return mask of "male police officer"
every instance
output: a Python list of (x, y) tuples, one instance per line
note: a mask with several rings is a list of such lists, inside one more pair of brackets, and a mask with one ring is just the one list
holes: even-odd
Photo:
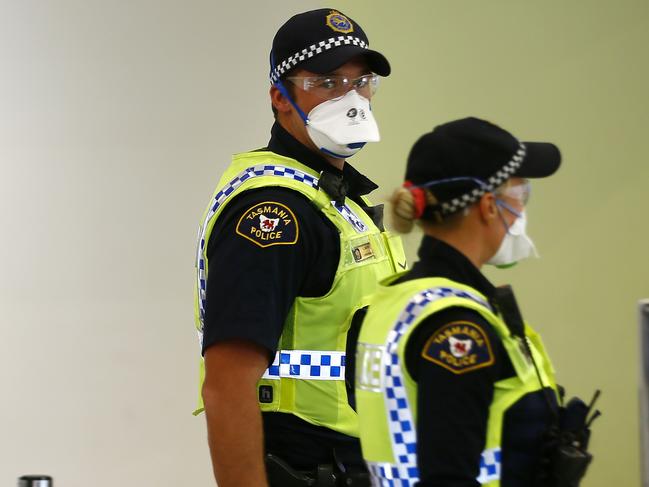
[(359, 337), (357, 395), (363, 451), (377, 486), (466, 487), (484, 485), (491, 487), (576, 486), (591, 457), (585, 450), (588, 441), (586, 405), (574, 399), (564, 408), (558, 408), (553, 370), (539, 336), (523, 322), (508, 287), (496, 289), (479, 270), (484, 264), (510, 265), (534, 254), (534, 245), (526, 233), (526, 207), (530, 191), (529, 179), (551, 176), (560, 166), (560, 153), (552, 143), (521, 142), (495, 124), (469, 117), (439, 126), (419, 139), (409, 155), (405, 186), (396, 191), (392, 206), (396, 228), (407, 232), (417, 220), (424, 230), (419, 257), (411, 271), (387, 280), (373, 299)]
[(202, 393), (208, 426), (208, 434), (215, 476), (220, 487), (267, 485), (263, 451), (267, 454), (269, 484), (278, 486), (299, 485), (367, 485), (359, 444), (357, 418), (353, 406), (353, 389), (348, 396), (345, 377), (354, 370), (346, 353), (348, 337), (355, 338), (353, 318), (366, 304), (378, 280), (396, 270), (395, 261), (406, 267), (399, 239), (383, 232), (382, 208), (370, 206), (365, 196), (377, 186), (344, 161), (367, 143), (380, 140), (370, 103), (380, 77), (391, 73), (385, 56), (368, 48), (367, 36), (356, 22), (333, 9), (320, 9), (292, 16), (276, 33), (270, 56), (270, 96), (276, 119), (269, 144), (264, 149), (237, 155), (221, 178), (202, 223), (197, 260), (196, 320), (202, 342), (205, 370)]

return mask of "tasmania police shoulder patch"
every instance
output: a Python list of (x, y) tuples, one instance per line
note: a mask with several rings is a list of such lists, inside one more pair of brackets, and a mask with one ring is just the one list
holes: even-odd
[(293, 212), (285, 205), (281, 203), (270, 201), (256, 204), (245, 211), (239, 220), (236, 227), (236, 233), (248, 240), (263, 248), (275, 245), (294, 245), (298, 240), (299, 232), (298, 223)]
[(456, 321), (443, 326), (428, 340), (422, 352), (422, 357), (439, 365), (456, 374), (461, 374), (485, 367), (491, 366), (494, 362), (494, 358), (490, 343), (487, 335), (481, 326), (467, 321)]

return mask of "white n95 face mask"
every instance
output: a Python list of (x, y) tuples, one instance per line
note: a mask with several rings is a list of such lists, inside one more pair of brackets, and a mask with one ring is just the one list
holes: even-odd
[(372, 113), (369, 100), (358, 94), (355, 90), (351, 90), (342, 97), (325, 101), (312, 109), (309, 113), (305, 122), (308, 134), (316, 146), (326, 154), (338, 158), (345, 158), (354, 155), (368, 142), (376, 142), (380, 140), (379, 130), (375, 119)]
[(499, 266), (508, 266), (529, 257), (539, 257), (532, 239), (526, 233), (526, 226), (527, 220), (525, 211), (522, 211), (518, 216), (512, 225), (507, 228), (507, 232), (504, 237), (496, 254), (487, 261), (488, 264)]

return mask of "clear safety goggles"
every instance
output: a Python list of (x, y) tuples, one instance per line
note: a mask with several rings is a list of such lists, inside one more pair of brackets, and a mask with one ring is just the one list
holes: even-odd
[(527, 206), (531, 193), (531, 185), (528, 179), (523, 179), (521, 183), (516, 184), (512, 184), (509, 181), (506, 187), (496, 190), (496, 194), (506, 196), (513, 199), (518, 200), (522, 204)]
[(338, 75), (306, 76), (292, 76), (285, 78), (299, 88), (324, 100), (329, 100), (343, 96), (349, 91), (353, 89), (360, 95), (368, 99), (374, 95), (378, 87), (379, 81), (379, 76), (375, 74), (368, 74), (355, 78), (349, 78), (344, 76)]

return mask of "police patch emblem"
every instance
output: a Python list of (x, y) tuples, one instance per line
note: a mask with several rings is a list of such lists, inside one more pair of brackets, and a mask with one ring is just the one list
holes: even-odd
[(354, 31), (353, 26), (350, 20), (346, 17), (340, 13), (336, 11), (332, 11), (326, 18), (326, 25), (330, 27), (334, 31), (342, 33), (349, 33)]
[(274, 231), (279, 223), (279, 218), (269, 218), (260, 213), (259, 218), (259, 227), (261, 231), (266, 232), (270, 232)]
[(466, 356), (471, 351), (473, 341), (469, 339), (465, 340), (461, 340), (453, 336), (448, 337), (450, 350), (453, 356), (457, 358), (461, 358)]
[(287, 206), (277, 202), (262, 202), (251, 207), (243, 213), (236, 226), (236, 233), (248, 240), (263, 248), (275, 245), (291, 245), (297, 242), (299, 233), (297, 221), (294, 214)]
[(430, 338), (424, 347), (422, 354), (424, 358), (433, 362), (456, 374), (460, 374), (492, 365), (495, 361), (489, 340), (483, 329), (475, 323), (463, 321), (446, 324)]

